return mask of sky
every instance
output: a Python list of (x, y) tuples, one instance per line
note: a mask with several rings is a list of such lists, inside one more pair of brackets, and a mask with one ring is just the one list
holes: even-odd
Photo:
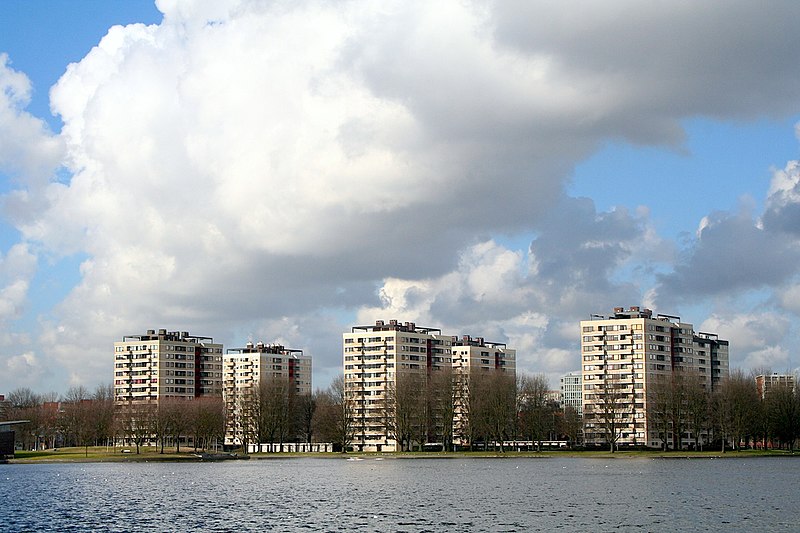
[(561, 374), (580, 368), (578, 321), (623, 306), (643, 305), (730, 340), (731, 368), (793, 372), (800, 363), (800, 169), (800, 35), (796, 30), (800, 4), (792, 1), (558, 2), (469, 0), (418, 1), (108, 0), (6, 0), (0, 11), (0, 395), (22, 386), (45, 392), (112, 382), (114, 341), (152, 329), (189, 331), (235, 348), (257, 340), (303, 350), (314, 358), (314, 387), (325, 387), (341, 370), (341, 334), (356, 325), (394, 319), (505, 343), (517, 350), (519, 371), (546, 374), (554, 388)]

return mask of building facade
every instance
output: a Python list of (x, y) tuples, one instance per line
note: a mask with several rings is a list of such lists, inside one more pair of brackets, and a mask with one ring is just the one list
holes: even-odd
[(560, 382), (561, 402), (562, 408), (568, 405), (574, 409), (578, 415), (582, 415), (583, 409), (583, 397), (582, 374), (580, 371), (574, 371), (566, 374), (560, 378)]
[(454, 445), (465, 446), (469, 444), (468, 411), (470, 383), (477, 375), (488, 375), (493, 372), (503, 372), (515, 378), (516, 372), (516, 351), (507, 347), (506, 343), (489, 342), (481, 337), (472, 337), (466, 334), (460, 337), (451, 337), (450, 349), (452, 368), (455, 379), (455, 390), (454, 401), (455, 405), (453, 429)]
[[(661, 383), (666, 383), (676, 374), (698, 381), (706, 391), (713, 391), (728, 374), (728, 341), (719, 339), (716, 334), (695, 332), (692, 324), (681, 321), (680, 317), (660, 314), (654, 316), (652, 310), (636, 307), (626, 308), (615, 308), (611, 316), (592, 315), (591, 320), (580, 321), (582, 371), (584, 434), (586, 445), (601, 445), (613, 442), (618, 446), (636, 446), (661, 447), (666, 440), (672, 442), (672, 437), (659, 430), (655, 421), (655, 394)], [(694, 435), (680, 435), (681, 442), (688, 442)]]
[(114, 396), (116, 404), (156, 403), (165, 399), (177, 399), (190, 400), (203, 396), (222, 396), (222, 344), (215, 343), (211, 337), (191, 335), (187, 332), (161, 330), (148, 330), (144, 335), (129, 335), (114, 344)]
[(486, 342), (483, 338), (464, 336), (460, 338), (442, 334), (441, 329), (417, 326), (414, 322), (379, 321), (372, 325), (352, 327), (350, 333), (343, 333), (343, 356), (345, 399), (352, 407), (354, 415), (353, 448), (364, 451), (397, 451), (402, 443), (398, 443), (397, 428), (393, 426), (391, 408), (401, 390), (411, 387), (420, 395), (427, 384), (442, 374), (455, 381), (455, 396), (452, 400), (456, 420), (452, 434), (456, 435), (463, 423), (464, 401), (463, 391), (470, 376), (477, 372), (501, 371), (515, 374), (515, 352), (501, 343)]
[(774, 373), (772, 374), (764, 374), (756, 376), (755, 379), (757, 389), (759, 397), (763, 400), (773, 388), (780, 387), (785, 387), (795, 392), (796, 382), (795, 374), (782, 374)]
[(223, 394), (227, 415), (226, 422), (225, 445), (242, 445), (247, 439), (243, 433), (248, 425), (247, 402), (261, 386), (273, 382), (288, 385), (287, 391), (291, 396), (310, 395), (312, 391), (312, 356), (304, 355), (302, 350), (285, 348), (281, 345), (248, 342), (245, 347), (229, 349), (224, 356), (223, 367)]

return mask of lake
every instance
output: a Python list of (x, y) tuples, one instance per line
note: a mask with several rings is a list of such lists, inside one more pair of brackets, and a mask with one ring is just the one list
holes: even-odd
[(476, 458), (418, 459), (366, 458), (356, 461), (338, 457), (254, 460), (213, 463), (89, 463), (0, 465), (0, 531), (121, 531), (404, 531), (663, 531), (800, 531), (800, 460), (789, 458), (715, 459)]

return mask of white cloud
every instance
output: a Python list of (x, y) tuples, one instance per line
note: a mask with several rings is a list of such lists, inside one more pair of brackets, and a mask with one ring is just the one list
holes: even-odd
[[(42, 378), (48, 374), (45, 363), (32, 351), (22, 353), (5, 358), (5, 367), (4, 371), (7, 375), (14, 376), (14, 381), (17, 387), (28, 387), (38, 391)], [(0, 356), (0, 363), (4, 358)]]
[[(108, 377), (108, 348), (116, 337), (154, 327), (197, 330), (228, 338), (255, 324), (270, 334), (287, 321), (308, 325), (331, 309), (364, 317), (397, 311), (415, 321), (476, 330), (515, 340), (528, 351), (525, 360), (555, 372), (569, 351), (568, 325), (581, 316), (638, 300), (655, 263), (672, 260), (672, 247), (657, 237), (645, 211), (597, 213), (590, 199), (563, 199), (563, 187), (575, 165), (608, 139), (673, 145), (682, 139), (681, 121), (692, 115), (743, 119), (794, 110), (800, 101), (796, 62), (800, 49), (793, 26), (799, 8), (789, 3), (767, 10), (751, 3), (672, 3), (656, 8), (630, 3), (564, 6), (541, 3), (421, 2), (358, 3), (158, 0), (165, 19), (161, 25), (114, 27), (81, 61), (71, 65), (51, 92), (51, 105), (65, 125), (57, 139), (23, 110), (30, 91), (28, 80), (1, 61), (0, 163), (19, 172), (21, 186), (4, 197), (4, 211), (28, 242), (47, 255), (85, 254), (80, 282), (44, 323), (42, 338), (61, 344), (46, 356), (95, 381)], [(499, 247), (493, 236), (536, 234), (529, 253)], [(68, 183), (47, 182), (60, 162), (71, 170)], [(690, 286), (692, 261), (674, 283)], [(339, 355), (321, 354), (330, 369)], [(711, 221), (705, 234), (725, 224)], [(622, 270), (632, 281), (614, 281)], [(766, 282), (786, 278), (782, 269)], [(327, 337), (338, 352), (338, 337)], [(323, 340), (310, 344), (323, 352)], [(374, 291), (381, 284), (382, 305)]]
[(27, 300), (30, 283), (36, 271), (36, 258), (25, 244), (15, 244), (4, 257), (0, 256), (0, 324), (7, 324), (7, 321), (20, 317), (23, 312)]
[(769, 368), (775, 371), (785, 370), (790, 363), (789, 354), (783, 345), (792, 331), (792, 322), (790, 317), (774, 311), (761, 312), (729, 312), (724, 315), (717, 313), (711, 315), (699, 325), (698, 330), (716, 333), (722, 338), (730, 341), (730, 368), (736, 367), (746, 369)]
[(0, 52), (0, 172), (6, 173), (33, 187), (42, 187), (60, 164), (62, 153), (62, 145), (60, 139), (52, 134), (44, 122), (23, 111), (30, 101), (32, 88), (29, 79), (22, 73), (12, 69), (7, 54)]
[(632, 279), (624, 284), (611, 282), (611, 274), (624, 267), (633, 255), (632, 250), (637, 244), (641, 249), (647, 246), (649, 231), (646, 219), (633, 219), (627, 212), (596, 213), (590, 200), (563, 199), (543, 223), (540, 232), (531, 245), (529, 257), (490, 241), (475, 244), (460, 254), (457, 269), (440, 277), (421, 280), (386, 279), (380, 290), (381, 305), (360, 309), (358, 321), (366, 324), (394, 318), (427, 326), (441, 327), (445, 334), (482, 336), (496, 342), (506, 342), (518, 352), (518, 369), (531, 373), (546, 372), (555, 387), (557, 377), (580, 366), (577, 322), (593, 312), (604, 312), (616, 305), (635, 305), (641, 292)]

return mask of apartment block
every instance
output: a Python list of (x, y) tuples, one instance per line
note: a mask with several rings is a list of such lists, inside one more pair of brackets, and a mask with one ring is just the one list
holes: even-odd
[(569, 405), (580, 415), (582, 415), (583, 409), (583, 398), (582, 375), (581, 371), (574, 371), (566, 374), (560, 378), (559, 382), (562, 403), (562, 407)]
[(488, 342), (482, 337), (472, 337), (467, 334), (460, 337), (451, 337), (449, 344), (453, 371), (456, 379), (455, 402), (455, 415), (453, 432), (455, 444), (463, 446), (468, 444), (467, 433), (467, 421), (469, 385), (470, 380), (477, 374), (486, 374), (490, 372), (506, 372), (513, 376), (516, 376), (516, 351), (507, 347), (505, 343)]
[(794, 374), (782, 374), (774, 373), (772, 374), (764, 374), (756, 376), (755, 379), (757, 389), (759, 396), (763, 400), (768, 395), (769, 391), (777, 387), (785, 387), (793, 391), (795, 390), (796, 384), (796, 379)]
[(248, 417), (242, 411), (247, 408), (243, 401), (263, 384), (273, 381), (286, 383), (290, 392), (296, 395), (310, 395), (312, 391), (312, 357), (304, 355), (302, 350), (285, 348), (283, 345), (248, 342), (245, 347), (228, 349), (223, 362), (224, 400), (227, 412), (225, 445), (242, 445), (243, 420)]
[[(388, 399), (401, 381), (413, 382), (421, 387), (437, 372), (452, 372), (462, 385), (474, 372), (501, 371), (515, 373), (515, 352), (501, 343), (486, 342), (483, 338), (466, 336), (459, 337), (444, 335), (439, 328), (421, 327), (412, 322), (385, 321), (379, 320), (373, 325), (354, 326), (349, 333), (343, 333), (343, 358), (346, 398), (353, 406), (355, 414), (354, 447), (364, 451), (397, 451), (398, 444), (387, 422)], [(456, 417), (458, 421), (458, 402), (464, 403), (462, 398), (456, 400)]]
[(170, 398), (190, 400), (202, 396), (222, 396), (222, 344), (215, 343), (211, 337), (191, 335), (186, 331), (148, 330), (145, 334), (124, 336), (122, 340), (114, 343), (114, 391), (116, 404), (155, 402)]
[(586, 444), (605, 444), (612, 430), (618, 446), (637, 446), (660, 447), (664, 443), (654, 422), (652, 394), (657, 383), (665, 382), (674, 373), (681, 373), (699, 380), (706, 390), (713, 391), (728, 374), (728, 342), (711, 333), (695, 332), (693, 325), (682, 321), (678, 316), (660, 314), (654, 315), (651, 310), (637, 307), (624, 308), (618, 307), (610, 316), (594, 315), (589, 319), (580, 322), (581, 345), (584, 431)]

